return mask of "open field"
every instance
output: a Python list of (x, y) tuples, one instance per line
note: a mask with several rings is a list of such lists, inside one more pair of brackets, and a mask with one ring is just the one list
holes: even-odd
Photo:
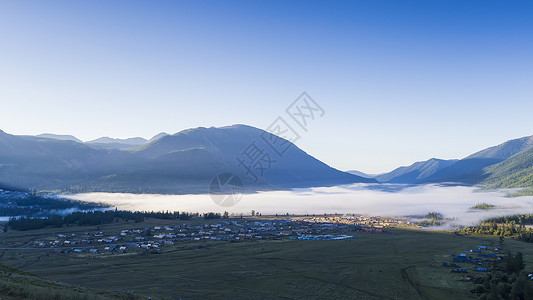
[[(59, 233), (68, 234), (99, 230), (106, 231), (119, 231), (124, 228), (174, 224), (176, 221), (150, 219), (141, 224), (117, 223), (101, 226), (52, 228), (23, 232), (11, 231), (0, 234), (0, 255), (2, 263), (46, 278), (103, 291), (135, 294), (158, 299), (207, 299), (211, 298), (234, 299), (471, 299), (469, 291), (473, 283), (460, 281), (461, 275), (450, 273), (448, 268), (441, 267), (441, 261), (451, 261), (450, 253), (456, 254), (482, 245), (523, 252), (529, 270), (533, 265), (533, 247), (529, 244), (506, 239), (502, 246), (496, 237), (460, 236), (445, 232), (389, 229), (383, 234), (355, 232), (342, 232), (360, 237), (344, 240), (328, 241), (280, 239), (236, 242), (220, 241), (189, 241), (161, 248), (161, 254), (150, 254), (142, 252), (115, 253), (111, 255), (96, 255), (71, 253), (67, 254), (57, 253), (48, 249), (27, 249), (35, 240)], [(216, 220), (198, 220), (193, 222), (216, 224)]]

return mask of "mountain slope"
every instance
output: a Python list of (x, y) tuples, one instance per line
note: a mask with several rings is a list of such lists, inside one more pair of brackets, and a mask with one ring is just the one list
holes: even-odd
[(483, 184), (490, 188), (533, 188), (533, 149), (528, 150), (513, 156), (501, 163), (485, 168), (484, 171), (487, 177), (482, 183)]
[(365, 178), (374, 178), (378, 175), (371, 174), (367, 174), (363, 172), (355, 170), (349, 170), (345, 172)]
[(470, 184), (475, 184), (481, 182), (488, 176), (483, 170), (486, 167), (497, 164), (517, 154), (533, 148), (533, 136), (530, 136), (508, 141), (499, 145), (482, 150), (462, 159), (451, 165), (438, 171), (433, 175), (425, 179), (425, 182), (460, 182)]
[(418, 183), (422, 182), (439, 171), (457, 162), (457, 160), (444, 160), (432, 158), (426, 161), (417, 162), (409, 166), (400, 167), (388, 173), (376, 176), (375, 178), (380, 182), (389, 183)]
[(146, 142), (148, 143), (151, 143), (165, 136), (168, 136), (169, 134), (165, 132), (162, 132), (154, 136), (150, 139)]
[(41, 299), (45, 300), (52, 299), (58, 300), (79, 299), (145, 299), (146, 297), (135, 296), (131, 295), (126, 296), (122, 293), (95, 290), (62, 282), (50, 280), (0, 263), (0, 287), (1, 285), (0, 296), (4, 299)]

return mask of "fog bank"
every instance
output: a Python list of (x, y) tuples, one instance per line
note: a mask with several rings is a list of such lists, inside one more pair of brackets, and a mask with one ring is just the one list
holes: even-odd
[[(147, 194), (93, 193), (71, 195), (66, 197), (71, 199), (109, 204), (120, 209), (127, 210), (209, 212), (222, 212), (227, 211), (234, 214), (249, 214), (253, 210), (264, 215), (283, 214), (322, 214), (327, 213), (376, 215), (383, 216), (399, 216), (424, 215), (430, 212), (439, 212), (446, 218), (455, 218), (448, 225), (473, 225), (485, 219), (492, 217), (516, 214), (533, 213), (533, 197), (524, 197), (512, 198), (506, 197), (506, 191), (477, 191), (474, 187), (431, 185), (379, 185), (356, 184), (344, 186), (311, 188), (307, 189), (295, 189), (291, 191), (272, 191), (244, 195), (236, 206), (224, 208), (215, 204), (209, 195), (167, 195)], [(479, 203), (496, 204), (496, 208), (485, 211), (473, 210), (469, 208)]]

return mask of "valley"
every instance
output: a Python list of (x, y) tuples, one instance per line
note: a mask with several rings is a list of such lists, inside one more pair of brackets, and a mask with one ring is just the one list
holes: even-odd
[[(247, 299), (254, 297), (265, 299), (311, 299), (334, 298), (380, 299), (448, 299), (452, 294), (455, 299), (469, 299), (473, 283), (441, 266), (443, 261), (452, 261), (452, 254), (476, 249), (481, 245), (506, 251), (522, 251), (527, 269), (533, 267), (533, 251), (529, 244), (508, 239), (503, 242), (493, 237), (455, 235), (449, 232), (416, 230), (389, 225), (379, 231), (365, 231), (331, 218), (322, 222), (302, 224), (303, 216), (291, 220), (272, 216), (265, 218), (241, 218), (222, 220), (201, 220), (179, 221), (148, 219), (139, 224), (121, 222), (98, 226), (79, 226), (43, 229), (25, 232), (13, 231), (0, 234), (0, 256), (3, 264), (50, 279), (125, 297), (132, 296), (156, 299), (211, 299), (220, 298)], [(125, 251), (105, 249), (109, 243), (96, 241), (114, 236), (121, 239), (109, 242), (115, 244), (130, 244), (138, 237), (146, 237), (146, 229), (151, 231), (146, 243), (159, 240), (157, 249), (129, 245)], [(351, 235), (355, 238), (340, 240), (296, 240), (288, 238), (300, 234), (316, 234)], [(188, 237), (163, 245), (163, 240), (169, 240), (168, 234), (178, 234), (183, 231)], [(277, 224), (285, 228), (286, 235), (268, 234)], [(44, 247), (38, 243), (55, 240), (61, 243)], [(233, 239), (211, 238), (221, 236), (216, 232), (223, 232), (224, 237), (234, 232)], [(469, 275), (482, 276), (465, 265)], [(95, 244), (84, 245), (82, 239), (93, 240)], [(236, 240), (239, 231), (246, 232), (240, 240)], [(204, 232), (195, 240), (195, 233)], [(69, 244), (79, 239), (80, 244)], [(256, 235), (266, 235), (261, 239)]]

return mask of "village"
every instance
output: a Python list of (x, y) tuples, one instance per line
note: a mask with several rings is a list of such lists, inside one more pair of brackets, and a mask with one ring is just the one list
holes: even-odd
[[(504, 255), (500, 255), (500, 248), (489, 249), (489, 247), (480, 245), (475, 249), (469, 249), (459, 254), (450, 254), (451, 262), (446, 261), (442, 262), (442, 267), (449, 267), (451, 273), (468, 273), (468, 271), (483, 272), (487, 272), (494, 267), (498, 269), (503, 269), (503, 267), (496, 264), (504, 259)], [(470, 265), (470, 268), (465, 267), (464, 265)]]
[(405, 219), (375, 216), (353, 215), (327, 215), (325, 216), (315, 216), (309, 217), (307, 216), (300, 219), (305, 222), (314, 223), (324, 223), (341, 224), (363, 226), (369, 229), (380, 229), (390, 227), (420, 227), (415, 224)]
[(145, 252), (143, 253), (160, 254), (162, 248), (189, 242), (216, 241), (238, 242), (245, 241), (257, 241), (269, 239), (307, 239), (338, 240), (354, 237), (355, 232), (384, 233), (384, 228), (397, 226), (405, 221), (379, 217), (325, 216), (323, 217), (292, 217), (285, 219), (232, 219), (211, 223), (202, 224), (186, 222), (174, 225), (150, 226), (125, 228), (114, 232), (99, 231), (67, 234), (58, 233), (32, 242), (31, 247), (52, 249), (55, 253), (70, 254), (88, 254), (96, 258), (103, 255), (134, 253)]

